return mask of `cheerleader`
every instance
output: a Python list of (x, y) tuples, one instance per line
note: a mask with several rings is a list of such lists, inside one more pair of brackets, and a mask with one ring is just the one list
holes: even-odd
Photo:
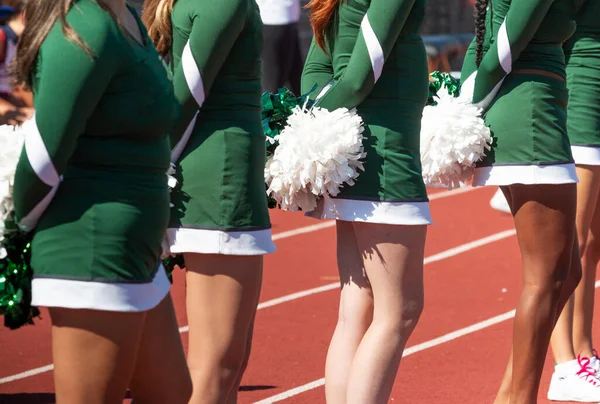
[(576, 220), (583, 275), (580, 283), (556, 325), (551, 342), (556, 365), (548, 393), (548, 399), (557, 401), (600, 402), (600, 362), (593, 347), (592, 330), (596, 274), (596, 268), (600, 259), (600, 213), (599, 209), (600, 177), (600, 86), (600, 19), (600, 0), (585, 0), (574, 3), (578, 4), (576, 33), (564, 44), (567, 64), (567, 85), (569, 89), (568, 120), (568, 133), (579, 180), (577, 187), (577, 215)]
[(463, 70), (463, 96), (469, 96), (476, 105), (486, 109), (485, 118), (494, 138), (492, 149), (476, 168), (474, 185), (499, 185), (507, 199), (513, 215), (522, 256), (523, 288), (517, 307), (511, 356), (496, 403), (527, 404), (536, 402), (542, 370), (551, 334), (559, 314), (580, 279), (581, 273), (575, 227), (577, 177), (567, 134), (567, 93), (562, 43), (571, 36), (575, 27), (570, 17), (570, 2), (549, 0), (476, 0), (476, 37), (468, 53)]
[(148, 403), (187, 403), (192, 390), (169, 291), (170, 283), (160, 262), (161, 241), (168, 222), (169, 200), (166, 172), (169, 166), (169, 141), (166, 133), (179, 115), (177, 102), (158, 55), (135, 12), (122, 0), (38, 0), (28, 2), (25, 10), (26, 27), (19, 42), (14, 69), (17, 81), (33, 89), (36, 115), (23, 126), (26, 133), (25, 146), (17, 168), (14, 186), (15, 213), (22, 229), (35, 230), (32, 246), (32, 305), (48, 307), (52, 322), (52, 344), (56, 398), (58, 403), (121, 403), (128, 387), (137, 401)]
[(326, 364), (326, 397), (328, 403), (380, 403), (388, 401), (406, 343), (417, 323), (423, 308), (423, 260), (427, 225), (431, 223), (428, 199), (421, 173), (419, 145), (421, 116), (428, 94), (428, 72), (425, 48), (418, 32), (424, 13), (425, 0), (314, 0), (309, 3), (314, 36), (302, 77), (302, 93), (308, 92), (316, 85), (320, 94), (316, 106), (331, 110), (356, 107), (365, 124), (364, 145), (366, 153), (365, 168), (353, 186), (344, 188), (336, 197), (321, 200), (320, 205), (311, 215), (320, 219), (336, 219), (338, 268), (341, 282), (341, 295), (338, 321), (328, 352)]
[(264, 179), (265, 151), (266, 142), (261, 123), (261, 71), (262, 25), (260, 13), (255, 0), (148, 0), (143, 13), (144, 20), (160, 53), (172, 59), (175, 93), (182, 107), (182, 117), (179, 124), (172, 132), (172, 162), (177, 164), (176, 185), (172, 192), (173, 207), (167, 236), (170, 254), (183, 254), (185, 260), (189, 333), (188, 364), (194, 385), (191, 403), (220, 403), (236, 402), (238, 389), (247, 362), (262, 278), (263, 256), (275, 250), (271, 235)]

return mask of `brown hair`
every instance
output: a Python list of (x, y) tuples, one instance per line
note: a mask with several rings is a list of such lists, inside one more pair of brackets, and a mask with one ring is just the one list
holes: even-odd
[(325, 37), (326, 33), (335, 11), (342, 0), (312, 0), (307, 4), (306, 8), (310, 8), (310, 21), (315, 38), (317, 44), (325, 51)]
[[(72, 41), (82, 48), (88, 55), (92, 56), (92, 52), (66, 20), (66, 16), (72, 5), (75, 0), (37, 0), (35, 1), (27, 1), (24, 9), (25, 19), (25, 28), (18, 42), (16, 58), (11, 67), (11, 72), (17, 85), (23, 84), (28, 88), (31, 84), (31, 76), (34, 70), (40, 47), (57, 20), (60, 20), (62, 31), (66, 38)], [(115, 16), (103, 0), (95, 0), (98, 4), (112, 15)]]
[(485, 22), (489, 0), (476, 0), (475, 3), (474, 15), (475, 17), (476, 39), (476, 64), (478, 68), (483, 58), (483, 49), (486, 32), (486, 26)]
[(143, 22), (147, 29), (150, 38), (154, 44), (160, 55), (164, 57), (168, 55), (172, 46), (172, 33), (171, 14), (176, 0), (146, 0), (144, 6), (142, 17)]

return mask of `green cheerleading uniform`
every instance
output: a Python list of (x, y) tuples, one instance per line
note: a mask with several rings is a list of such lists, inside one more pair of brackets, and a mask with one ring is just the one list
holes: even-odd
[(568, 122), (567, 128), (574, 160), (576, 164), (587, 165), (600, 165), (600, 0), (579, 0), (579, 6), (576, 16), (577, 27), (575, 33), (564, 45), (567, 64), (567, 85), (569, 89)]
[(316, 106), (331, 110), (356, 107), (364, 122), (365, 171), (361, 172), (353, 186), (345, 186), (335, 198), (323, 198), (315, 211), (308, 213), (312, 217), (388, 224), (423, 225), (431, 223), (429, 204), (423, 179), (420, 160), (420, 133), (422, 112), (428, 96), (428, 74), (425, 48), (418, 31), (424, 15), (425, 0), (348, 0), (340, 3), (335, 13), (326, 36), (326, 53), (313, 41), (307, 58), (302, 79), (302, 92), (307, 93), (317, 86), (319, 90), (312, 94), (318, 94)]
[(130, 312), (148, 310), (157, 305), (169, 292), (170, 283), (160, 262), (161, 242), (168, 223), (169, 199), (166, 174), (169, 166), (169, 141), (167, 132), (178, 119), (179, 109), (171, 84), (141, 21), (137, 20), (145, 42), (141, 44), (119, 27), (118, 23), (93, 0), (77, 0), (67, 15), (67, 20), (91, 52), (91, 56), (63, 34), (60, 22), (56, 23), (40, 47), (32, 80), (36, 114), (24, 127), (26, 135), (25, 146), (17, 168), (14, 187), (15, 212), (21, 227), (36, 230), (32, 244), (32, 305), (39, 306)]
[(261, 73), (262, 23), (258, 7), (254, 0), (177, 0), (172, 11), (173, 41), (172, 53), (175, 93), (182, 107), (182, 118), (172, 134), (172, 162), (177, 163), (175, 177), (178, 183), (172, 193), (173, 206), (167, 236), (171, 254), (196, 253), (238, 255), (261, 255), (274, 251), (264, 180), (266, 142), (261, 123)]
[(473, 185), (548, 184), (572, 183), (577, 182), (567, 131), (567, 108), (568, 94), (566, 81), (529, 72), (514, 72), (519, 69), (543, 70), (566, 78), (564, 56), (562, 43), (571, 36), (575, 27), (572, 18), (572, 0), (490, 0), (486, 23), (487, 33), (483, 59), (478, 69), (475, 63), (475, 41), (470, 47), (462, 70), (463, 87), (471, 91), (473, 103), (485, 109), (484, 119), (491, 131), (493, 139), (492, 150), (477, 164)]

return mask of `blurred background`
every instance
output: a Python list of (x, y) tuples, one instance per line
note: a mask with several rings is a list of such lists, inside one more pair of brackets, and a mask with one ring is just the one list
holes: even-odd
[[(286, 86), (294, 92), (299, 92), (299, 77), (312, 37), (308, 11), (304, 9), (309, 0), (256, 0), (263, 11), (268, 8), (277, 9), (288, 8), (287, 14), (295, 16), (288, 21), (271, 25), (273, 21), (266, 21), (263, 32), (265, 48), (263, 55), (266, 83), (263, 79), (263, 89), (273, 92), (279, 87)], [(473, 37), (474, 28), (473, 7), (474, 0), (427, 0), (425, 17), (421, 32), (426, 46), (430, 71), (438, 70), (457, 74), (460, 70), (466, 49)], [(33, 112), (33, 101), (30, 93), (12, 85), (9, 73), (9, 67), (16, 53), (16, 44), (23, 28), (22, 10), (23, 0), (0, 0), (0, 124), (19, 124), (30, 117)], [(141, 13), (143, 0), (129, 0), (129, 3)]]

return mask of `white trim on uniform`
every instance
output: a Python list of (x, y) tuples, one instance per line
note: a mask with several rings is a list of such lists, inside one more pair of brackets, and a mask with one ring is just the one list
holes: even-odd
[(576, 165), (600, 165), (600, 147), (584, 146), (580, 146), (572, 145), (571, 148), (573, 157)]
[(60, 181), (60, 177), (47, 150), (40, 132), (34, 116), (23, 124), (23, 130), (25, 134), (25, 148), (28, 160), (33, 170), (42, 182), (51, 187), (57, 185)]
[(21, 230), (25, 231), (29, 231), (33, 230), (36, 226), (40, 218), (48, 207), (52, 201), (58, 189), (58, 184), (53, 187), (39, 203), (24, 217), (20, 221), (18, 225)]
[(315, 210), (306, 213), (306, 216), (312, 217), (318, 219), (333, 219), (346, 221), (375, 223), (395, 225), (427, 225), (432, 224), (431, 215), (428, 202), (384, 202), (331, 198), (323, 198), (319, 201), (318, 206)]
[(371, 62), (372, 68), (374, 75), (374, 80), (376, 83), (381, 76), (384, 64), (384, 52), (370, 23), (367, 13), (362, 20), (361, 24), (361, 28)]
[(25, 135), (24, 145), (26, 154), (30, 165), (35, 173), (42, 182), (51, 188), (48, 193), (26, 216), (22, 218), (18, 224), (21, 230), (28, 231), (32, 230), (36, 226), (39, 219), (50, 204), (54, 197), (57, 191), (62, 178), (57, 171), (48, 152), (36, 122), (35, 113), (31, 118), (24, 123), (22, 129)]
[(32, 305), (43, 307), (59, 307), (73, 309), (85, 309), (120, 312), (140, 312), (150, 310), (159, 304), (168, 293), (171, 285), (161, 264), (152, 282), (143, 284), (115, 283), (107, 283), (45, 278), (34, 278), (32, 282)]
[(568, 164), (546, 165), (545, 166), (535, 165), (501, 165), (476, 168), (472, 186), (494, 185), (499, 186), (517, 184), (558, 184), (577, 183), (578, 181), (574, 164), (570, 163)]
[(200, 71), (192, 54), (189, 39), (184, 48), (181, 59), (181, 63), (186, 82), (190, 91), (197, 103), (200, 108), (205, 100), (205, 92)]
[(498, 34), (498, 43), (497, 47), (498, 57), (500, 64), (507, 75), (512, 71), (512, 54), (506, 24), (506, 18), (499, 29)]
[(171, 163), (177, 163), (187, 144), (195, 127), (197, 119), (199, 112), (198, 110), (189, 124), (181, 138), (171, 152)]
[(275, 252), (276, 248), (273, 242), (270, 229), (251, 231), (230, 231), (203, 229), (181, 228), (169, 228), (166, 233), (171, 254), (191, 253), (233, 255), (263, 255)]

